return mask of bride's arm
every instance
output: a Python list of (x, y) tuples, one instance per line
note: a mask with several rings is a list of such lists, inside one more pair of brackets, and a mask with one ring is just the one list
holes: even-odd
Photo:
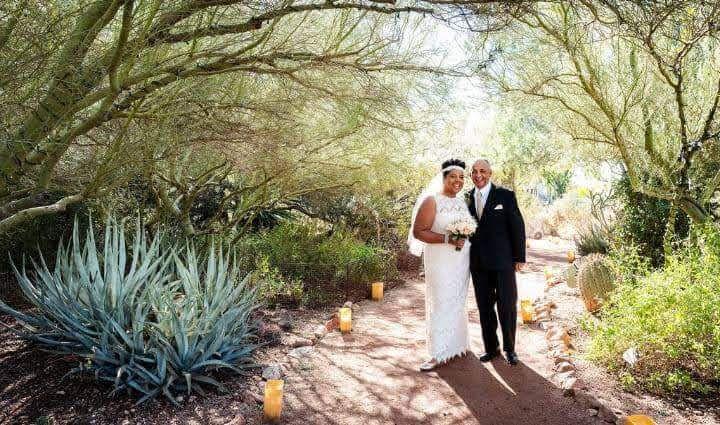
[(417, 239), (425, 243), (436, 244), (446, 243), (446, 236), (447, 235), (431, 231), (432, 226), (435, 218), (436, 211), (435, 198), (429, 197), (424, 200), (419, 209), (413, 226), (413, 236)]

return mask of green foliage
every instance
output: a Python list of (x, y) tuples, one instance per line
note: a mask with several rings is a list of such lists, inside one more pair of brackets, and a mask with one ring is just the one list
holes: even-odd
[(255, 277), (258, 281), (259, 295), (268, 305), (269, 307), (274, 308), (278, 305), (291, 305), (295, 306), (301, 304), (303, 300), (303, 286), (301, 280), (293, 278), (287, 278), (275, 267), (271, 266), (266, 255), (260, 255), (256, 261)]
[(588, 311), (593, 312), (597, 311), (604, 302), (608, 300), (610, 293), (614, 290), (617, 277), (606, 257), (599, 254), (591, 254), (583, 259), (582, 263), (579, 267), (577, 276), (577, 280), (583, 300)]
[[(657, 267), (663, 264), (664, 258), (663, 244), (667, 226), (670, 209), (670, 205), (668, 201), (652, 198), (636, 192), (631, 188), (629, 177), (625, 176), (616, 182), (615, 188), (619, 200), (622, 206), (621, 211), (615, 226), (615, 237), (624, 244), (630, 243), (636, 246), (640, 255), (648, 258), (653, 266)], [(675, 240), (682, 239), (688, 235), (690, 221), (686, 214), (678, 212), (674, 228)]]
[(544, 182), (547, 187), (551, 203), (555, 200), (561, 198), (567, 191), (572, 175), (570, 170), (561, 171), (549, 170), (545, 170), (542, 175)]
[(637, 246), (627, 244), (623, 245), (616, 244), (611, 246), (608, 254), (608, 258), (618, 276), (618, 280), (626, 285), (635, 285), (637, 281), (647, 275), (651, 270), (651, 266), (650, 259), (641, 255)]
[(594, 253), (603, 254), (607, 254), (610, 245), (609, 236), (605, 230), (600, 226), (592, 223), (583, 230), (580, 230), (574, 240), (577, 249), (580, 255), (588, 255)]
[[(635, 282), (624, 281), (614, 293), (608, 306), (603, 309), (602, 321), (590, 327), (593, 338), (589, 353), (591, 359), (601, 362), (625, 377), (625, 381), (653, 392), (675, 397), (693, 395), (717, 396), (720, 391), (720, 319), (718, 308), (720, 304), (720, 230), (709, 225), (698, 232), (698, 244), (680, 249), (669, 258), (664, 268), (641, 275)], [(632, 368), (625, 365), (621, 357), (623, 352), (633, 347), (639, 352), (639, 362)]]
[(260, 271), (261, 286), (269, 304), (296, 304), (300, 303), (315, 305), (328, 302), (335, 292), (344, 290), (346, 284), (357, 290), (363, 290), (370, 281), (395, 278), (397, 272), (394, 255), (387, 251), (367, 244), (354, 237), (352, 233), (341, 227), (331, 231), (324, 225), (313, 220), (299, 220), (285, 222), (271, 229), (247, 236), (235, 247), (238, 257), (246, 260), (244, 266), (247, 270), (256, 269)]
[(74, 372), (86, 371), (94, 373), (97, 379), (114, 383), (114, 392), (134, 390), (141, 395), (138, 404), (162, 394), (175, 403), (177, 396), (195, 391), (202, 394), (205, 385), (223, 388), (208, 372), (217, 369), (237, 370), (247, 366), (253, 349), (253, 325), (249, 316), (255, 307), (256, 292), (248, 286), (248, 278), (242, 279), (238, 268), (228, 256), (211, 249), (206, 259), (200, 259), (191, 245), (181, 248), (165, 246), (162, 233), (148, 239), (138, 223), (130, 248), (122, 224), (108, 220), (102, 249), (97, 249), (91, 224), (82, 243), (77, 222), (70, 244), (59, 246), (55, 267), (51, 271), (42, 257), (39, 263), (33, 262), (34, 274), (15, 270), (24, 294), (36, 309), (27, 313), (16, 311), (0, 301), (0, 311), (14, 316), (22, 326), (17, 330), (23, 337), (56, 351), (73, 354), (84, 361)]
[(341, 227), (347, 231), (351, 231), (356, 238), (389, 249), (396, 249), (404, 247), (406, 237), (401, 233), (410, 227), (408, 211), (412, 210), (413, 202), (412, 197), (405, 195), (397, 195), (394, 190), (389, 190), (383, 193), (374, 193), (342, 192), (334, 194), (322, 193), (316, 193), (303, 197), (299, 210), (313, 217), (317, 217), (330, 224), (334, 228)]
[(55, 422), (52, 416), (43, 415), (43, 416), (38, 417), (35, 422), (35, 425), (53, 425)]

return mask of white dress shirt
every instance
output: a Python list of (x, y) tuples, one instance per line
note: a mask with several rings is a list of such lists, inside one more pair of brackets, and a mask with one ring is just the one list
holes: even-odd
[(484, 187), (480, 188), (476, 187), (475, 194), (475, 201), (476, 211), (478, 215), (478, 218), (480, 218), (482, 214), (482, 211), (488, 198), (491, 187), (491, 182), (488, 182)]

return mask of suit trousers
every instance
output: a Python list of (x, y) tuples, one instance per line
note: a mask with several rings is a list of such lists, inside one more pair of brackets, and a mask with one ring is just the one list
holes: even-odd
[[(512, 268), (507, 270), (472, 270), (473, 285), (480, 316), (484, 346), (487, 353), (495, 353), (499, 348), (499, 343), (497, 335), (498, 319), (502, 330), (503, 344), (503, 351), (510, 352), (515, 352), (515, 338), (517, 323), (517, 286), (515, 272)], [(497, 304), (497, 315), (495, 310)]]

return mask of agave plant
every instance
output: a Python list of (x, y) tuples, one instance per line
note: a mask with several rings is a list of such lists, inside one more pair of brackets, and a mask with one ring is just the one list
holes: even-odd
[(249, 283), (248, 277), (242, 278), (234, 260), (212, 248), (201, 261), (192, 245), (166, 247), (160, 233), (149, 240), (138, 222), (129, 253), (123, 224), (110, 219), (107, 223), (102, 251), (98, 251), (91, 222), (83, 244), (76, 221), (70, 245), (60, 244), (54, 269), (50, 270), (43, 258), (32, 264), (35, 273), (28, 274), (24, 264), (21, 272), (13, 264), (22, 292), (36, 308), (28, 313), (16, 311), (0, 300), (0, 310), (15, 317), (20, 325), (14, 329), (22, 336), (55, 351), (77, 355), (83, 359), (79, 367), (70, 372), (91, 371), (100, 380), (113, 382), (113, 393), (125, 390), (139, 395), (138, 404), (163, 394), (175, 404), (181, 395), (195, 391), (204, 395), (203, 386), (223, 387), (208, 373), (216, 368), (238, 371), (252, 366), (251, 355), (256, 347), (251, 313), (256, 307), (256, 293)]

